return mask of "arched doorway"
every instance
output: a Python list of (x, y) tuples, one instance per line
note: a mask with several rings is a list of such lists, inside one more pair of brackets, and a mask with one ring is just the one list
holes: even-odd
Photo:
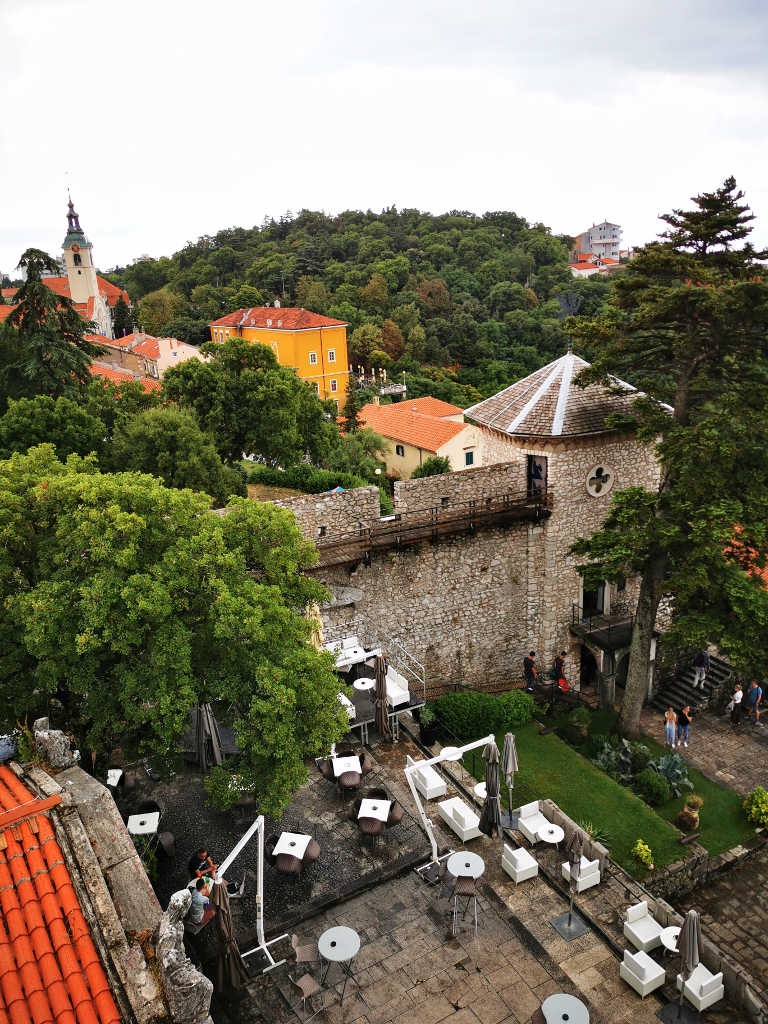
[(595, 687), (598, 676), (598, 669), (595, 657), (591, 651), (584, 645), (582, 644), (580, 658), (580, 685), (582, 689)]

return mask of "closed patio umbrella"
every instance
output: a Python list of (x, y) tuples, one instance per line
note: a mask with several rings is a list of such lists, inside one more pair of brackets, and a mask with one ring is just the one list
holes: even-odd
[(243, 987), (250, 979), (233, 932), (231, 911), (226, 882), (222, 880), (214, 883), (211, 901), (215, 909), (215, 925), (218, 941), (218, 950), (215, 977), (215, 986), (218, 993)]
[(499, 836), (501, 815), (500, 808), (499, 753), (498, 748), (495, 742), (491, 742), (484, 747), (482, 756), (486, 763), (485, 779), (486, 785), (486, 797), (481, 814), (478, 829), (490, 837)]
[(577, 828), (574, 832), (568, 845), (567, 851), (568, 855), (570, 880), (569, 885), (570, 891), (569, 922), (570, 924), (572, 915), (574, 895), (577, 890), (581, 867), (581, 860), (583, 853), (584, 836), (581, 830)]
[(508, 731), (505, 736), (501, 762), (501, 770), (504, 776), (509, 796), (509, 814), (504, 816), (502, 823), (507, 827), (515, 828), (517, 824), (516, 816), (512, 816), (512, 805), (513, 801), (512, 792), (514, 785), (514, 775), (518, 770), (518, 759), (514, 734)]
[(678, 1017), (682, 1017), (685, 984), (700, 962), (701, 937), (700, 918), (697, 910), (691, 909), (686, 914), (678, 941), (678, 948), (681, 958), (681, 975), (682, 979)]
[(198, 706), (196, 710), (195, 735), (195, 751), (201, 772), (205, 773), (210, 765), (222, 765), (223, 757), (221, 739), (218, 726), (210, 704), (205, 703)]
[(375, 725), (377, 730), (382, 738), (392, 738), (387, 709), (386, 676), (386, 662), (382, 655), (377, 655), (375, 661)]

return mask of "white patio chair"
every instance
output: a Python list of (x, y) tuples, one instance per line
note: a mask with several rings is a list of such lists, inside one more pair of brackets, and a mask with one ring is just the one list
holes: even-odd
[(648, 901), (644, 900), (639, 903), (630, 907), (626, 910), (623, 930), (626, 938), (639, 950), (646, 952), (660, 945), (662, 928), (648, 911)]
[(663, 985), (665, 981), (665, 970), (646, 953), (641, 950), (635, 953), (625, 950), (623, 959), (620, 965), (620, 977), (632, 987), (643, 998), (651, 992)]
[[(685, 983), (684, 997), (700, 1012), (708, 1008), (724, 997), (725, 992), (722, 972), (713, 975), (704, 964), (699, 963)], [(676, 981), (678, 992), (681, 988), (682, 977), (678, 973)]]
[(534, 857), (524, 848), (513, 849), (505, 843), (502, 858), (502, 869), (517, 883), (538, 876), (538, 864)]

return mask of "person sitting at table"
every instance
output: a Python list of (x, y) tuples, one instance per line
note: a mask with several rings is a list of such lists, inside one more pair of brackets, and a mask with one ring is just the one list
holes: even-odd
[(209, 901), (210, 891), (210, 887), (205, 877), (198, 878), (192, 893), (192, 901), (187, 916), (189, 923), (195, 925), (202, 925), (212, 918), (215, 912)]
[[(215, 878), (219, 865), (213, 862), (206, 847), (200, 847), (190, 859), (188, 865), (190, 877), (200, 879), (206, 877)], [(227, 881), (227, 889), (230, 899), (238, 899), (243, 896), (245, 887), (245, 877), (241, 882)]]

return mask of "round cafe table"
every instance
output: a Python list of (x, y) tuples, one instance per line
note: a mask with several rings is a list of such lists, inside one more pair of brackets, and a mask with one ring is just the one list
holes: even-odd
[(335, 926), (325, 931), (318, 939), (318, 950), (321, 957), (327, 962), (322, 975), (321, 984), (325, 984), (331, 962), (339, 963), (345, 976), (341, 999), (343, 1003), (347, 980), (354, 977), (352, 969), (352, 962), (359, 951), (361, 943), (358, 933), (351, 928), (344, 926)]
[(670, 926), (663, 929), (660, 934), (661, 942), (665, 950), (670, 953), (678, 953), (678, 942), (681, 929), (679, 926)]
[(462, 877), (470, 877), (476, 880), (484, 873), (485, 867), (484, 861), (479, 855), (463, 851), (459, 851), (451, 855), (447, 860), (446, 865), (448, 873), (455, 878)]
[(559, 826), (552, 824), (541, 828), (537, 834), (539, 840), (546, 842), (553, 845), (558, 845), (564, 838), (564, 830)]
[(474, 793), (478, 798), (483, 799), (487, 799), (487, 789), (486, 784), (484, 781), (476, 784), (473, 789)]
[(368, 677), (361, 677), (353, 681), (353, 689), (359, 692), (366, 692), (375, 689), (375, 679)]
[(577, 998), (568, 994), (558, 993), (550, 996), (542, 1003), (541, 1010), (547, 1024), (589, 1024), (589, 1014), (586, 1006)]

